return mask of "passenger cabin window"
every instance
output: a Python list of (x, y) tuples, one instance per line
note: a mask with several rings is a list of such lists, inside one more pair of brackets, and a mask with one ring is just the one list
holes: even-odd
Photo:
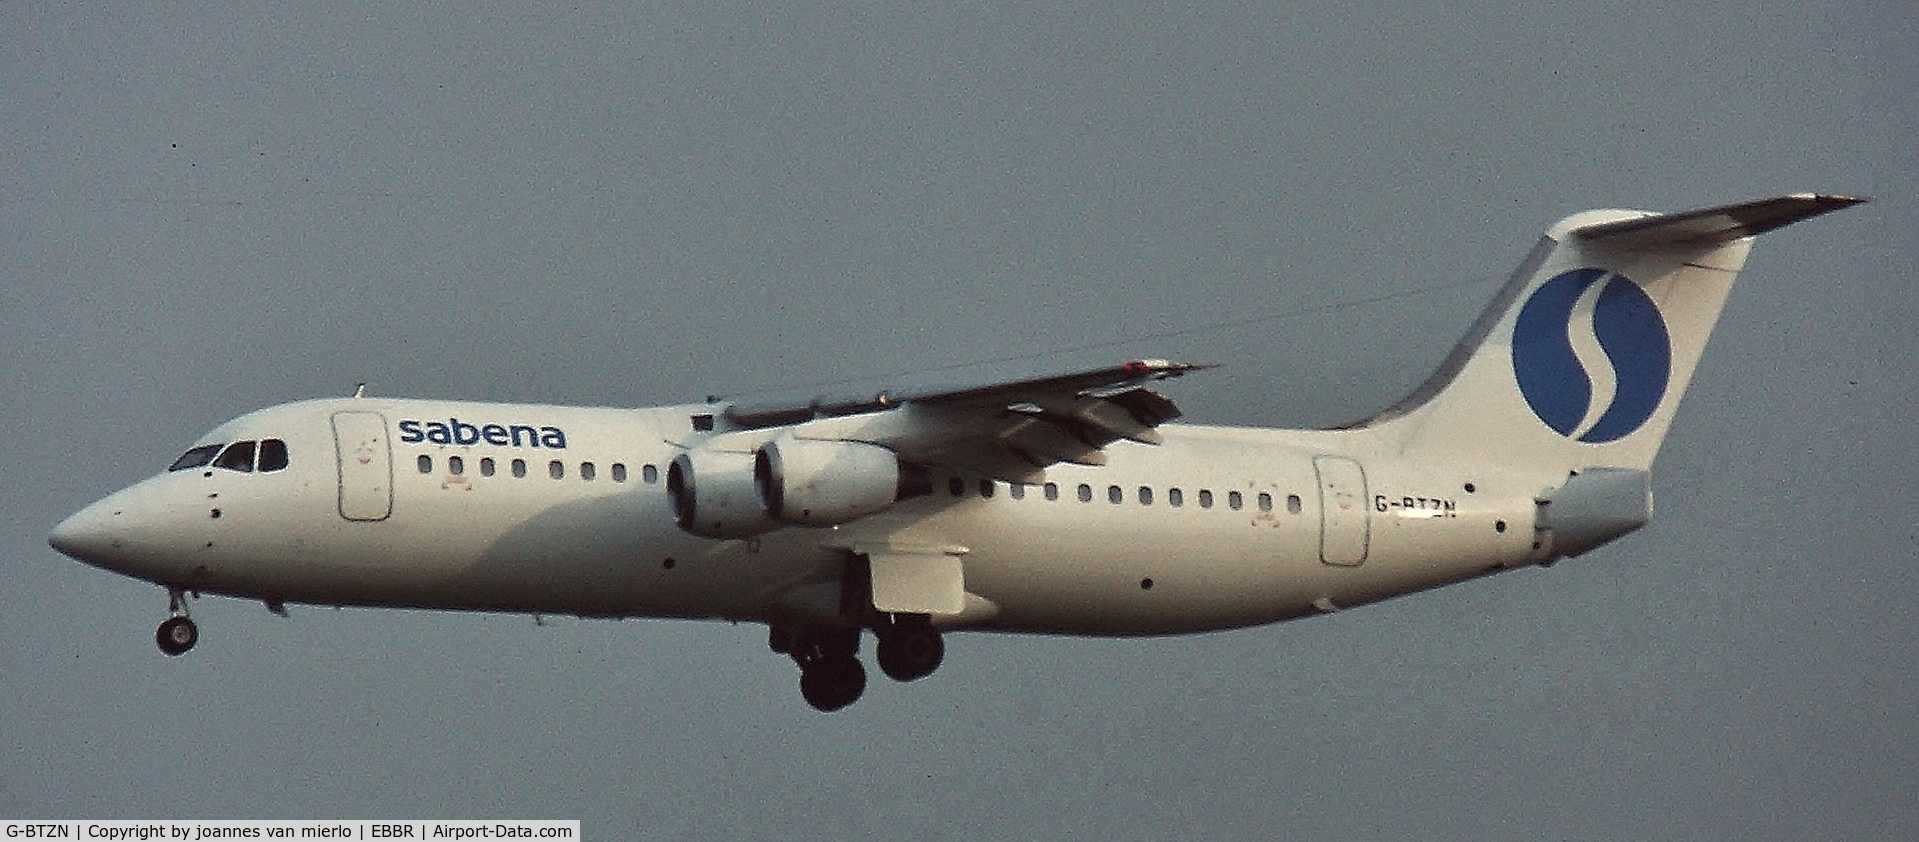
[(549, 462), (549, 474), (551, 478), (556, 480), (563, 479), (565, 474), (565, 470), (564, 463), (558, 460), (554, 460)]
[(525, 460), (516, 458), (511, 461), (511, 469), (512, 475), (516, 478), (524, 478), (527, 474), (527, 466)]
[(1181, 507), (1183, 504), (1183, 491), (1179, 488), (1168, 488), (1166, 497), (1168, 505), (1175, 507)]
[(416, 462), (419, 473), (424, 474), (428, 474), (432, 472), (432, 458), (428, 455), (423, 454), (418, 456)]
[(214, 467), (241, 472), (252, 472), (256, 443), (252, 441), (235, 442), (227, 447), (214, 462)]
[(1047, 501), (1056, 501), (1059, 496), (1058, 484), (1051, 482), (1044, 484), (1044, 496)]
[(1300, 496), (1296, 494), (1289, 494), (1287, 498), (1287, 510), (1290, 514), (1297, 515), (1301, 513), (1302, 509), (1302, 502)]
[(1213, 493), (1209, 490), (1203, 489), (1198, 492), (1198, 497), (1199, 505), (1203, 508), (1212, 508), (1214, 500)]
[(654, 484), (658, 482), (658, 470), (656, 466), (647, 464), (642, 466), (642, 481), (648, 484)]
[(479, 467), (481, 476), (486, 477), (491, 477), (495, 475), (496, 463), (492, 457), (482, 457)]
[(583, 481), (591, 481), (595, 480), (597, 474), (595, 464), (591, 462), (583, 462), (580, 467), (580, 475)]
[(1257, 495), (1258, 508), (1262, 512), (1271, 512), (1273, 509), (1273, 499), (1270, 493), (1262, 492)]
[(628, 477), (627, 468), (623, 463), (614, 463), (611, 467), (611, 479), (617, 483), (622, 483), (626, 482)]
[(448, 470), (451, 475), (462, 475), (464, 472), (464, 461), (462, 457), (458, 456), (452, 456), (448, 458)]
[(1240, 491), (1230, 491), (1227, 497), (1228, 506), (1233, 510), (1239, 510), (1243, 508), (1243, 497)]

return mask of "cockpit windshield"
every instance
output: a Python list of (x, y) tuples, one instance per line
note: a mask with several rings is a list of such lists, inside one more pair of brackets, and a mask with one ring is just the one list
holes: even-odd
[(214, 462), (214, 467), (243, 472), (252, 472), (256, 448), (256, 443), (252, 441), (243, 441), (230, 444)]
[(264, 439), (266, 440), (202, 445), (188, 450), (167, 469), (171, 472), (194, 469), (209, 466), (239, 472), (271, 472), (285, 469), (289, 463), (287, 446), (282, 439)]
[(195, 447), (189, 450), (180, 457), (167, 469), (171, 472), (196, 468), (209, 464), (222, 449), (224, 444), (212, 444)]
[(288, 453), (286, 444), (282, 440), (274, 439), (261, 440), (258, 452), (258, 470), (262, 472), (271, 472), (285, 469), (288, 465)]

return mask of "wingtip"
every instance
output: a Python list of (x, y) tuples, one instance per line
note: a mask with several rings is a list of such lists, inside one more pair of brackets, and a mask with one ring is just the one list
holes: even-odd
[(1784, 198), (1811, 204), (1815, 209), (1811, 215), (1829, 212), (1871, 202), (1870, 197), (1853, 196), (1840, 194), (1806, 192), (1790, 194)]
[(1871, 198), (1829, 193), (1803, 192), (1801, 193), (1790, 194), (1788, 198), (1803, 200), (1809, 200), (1841, 207), (1870, 202)]

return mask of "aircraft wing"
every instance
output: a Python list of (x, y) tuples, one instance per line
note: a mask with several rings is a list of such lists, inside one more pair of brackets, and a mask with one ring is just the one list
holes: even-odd
[(777, 398), (732, 403), (725, 411), (726, 419), (745, 428), (791, 427), (790, 434), (799, 439), (858, 441), (889, 447), (907, 461), (965, 471), (1012, 481), (1036, 481), (1045, 467), (1062, 462), (1095, 466), (1105, 463), (1104, 447), (1122, 439), (1151, 444), (1160, 440), (1154, 428), (1181, 415), (1172, 400), (1147, 387), (1152, 383), (1206, 367), (1159, 360), (1137, 360), (1117, 366), (996, 382), (898, 388), (859, 394)]

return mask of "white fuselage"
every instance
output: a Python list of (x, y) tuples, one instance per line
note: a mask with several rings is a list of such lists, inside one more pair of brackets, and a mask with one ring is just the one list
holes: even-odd
[[(1103, 467), (1055, 465), (1040, 483), (1020, 484), (934, 471), (931, 492), (841, 527), (785, 527), (751, 539), (701, 538), (676, 527), (664, 475), (675, 455), (731, 428), (711, 405), (624, 409), (353, 398), (298, 402), (247, 414), (208, 434), (201, 443), (278, 439), (288, 446), (285, 470), (244, 472), (209, 466), (167, 472), (102, 500), (62, 526), (70, 534), (111, 535), (112, 546), (90, 547), (89, 562), (173, 587), (282, 602), (627, 616), (768, 620), (784, 610), (805, 612), (808, 587), (836, 587), (850, 547), (879, 544), (938, 547), (962, 560), (967, 610), (939, 622), (954, 627), (1092, 634), (1173, 633), (1265, 623), (1369, 602), (1535, 561), (1535, 497), (1564, 476), (1526, 475), (1407, 461), (1361, 431), (1321, 432), (1165, 425), (1162, 444), (1117, 443)], [(354, 441), (355, 424), (381, 433), (376, 440)], [(714, 418), (715, 430), (695, 430), (695, 416)]]

